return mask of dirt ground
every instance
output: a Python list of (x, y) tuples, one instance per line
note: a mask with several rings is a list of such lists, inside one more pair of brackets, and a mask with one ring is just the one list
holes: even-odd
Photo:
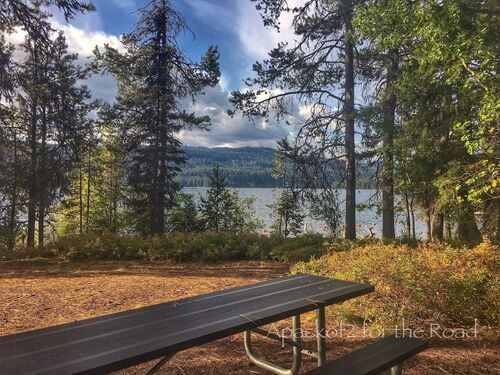
[[(255, 282), (283, 275), (288, 272), (289, 265), (279, 263), (257, 262), (226, 263), (208, 266), (191, 265), (148, 264), (132, 262), (95, 262), (73, 263), (42, 260), (33, 260), (21, 262), (0, 262), (0, 336), (83, 319), (182, 298)], [(500, 342), (494, 330), (482, 327), (477, 339), (463, 340), (432, 340), (430, 349), (405, 363), (404, 371), (408, 374), (500, 374)], [(177, 354), (161, 371), (166, 374), (265, 374), (256, 367), (248, 364), (243, 347), (242, 335), (238, 335)], [(254, 340), (257, 351), (271, 361), (284, 365), (291, 362), (290, 349), (281, 349), (277, 343), (262, 338)], [(335, 358), (369, 342), (361, 337), (327, 339), (328, 358)], [(124, 374), (142, 373), (153, 364), (149, 363), (120, 372)], [(339, 327), (334, 316), (329, 315), (327, 330)], [(306, 357), (303, 364), (303, 371), (314, 367), (314, 360)], [(312, 327), (314, 317), (310, 315), (305, 317), (305, 328)], [(307, 339), (305, 345), (314, 349), (314, 339)]]

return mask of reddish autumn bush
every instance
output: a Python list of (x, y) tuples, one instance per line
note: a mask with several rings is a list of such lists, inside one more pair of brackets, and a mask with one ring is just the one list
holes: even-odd
[(415, 323), (436, 322), (449, 325), (459, 324), (466, 325), (473, 324), (475, 319), (484, 324), (498, 325), (498, 311), (500, 311), (499, 291), (499, 259), (497, 247), (486, 241), (472, 249), (464, 248), (454, 248), (446, 244), (438, 243), (420, 244), (414, 247), (403, 245), (373, 243), (340, 252), (330, 249), (330, 253), (318, 259), (296, 264), (293, 268), (293, 272), (315, 274), (335, 278), (369, 283), (375, 286), (375, 292), (348, 302), (337, 308), (337, 313), (365, 317), (385, 325), (396, 324), (402, 320)]

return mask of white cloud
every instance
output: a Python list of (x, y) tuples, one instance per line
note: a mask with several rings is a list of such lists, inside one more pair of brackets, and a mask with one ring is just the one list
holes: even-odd
[[(121, 51), (125, 50), (119, 37), (99, 30), (92, 30), (87, 28), (83, 29), (72, 25), (55, 20), (51, 23), (54, 29), (63, 31), (68, 44), (68, 50), (73, 53), (77, 53), (82, 64), (86, 63), (93, 55), (93, 51), (97, 45), (102, 50), (103, 46), (106, 44)], [(109, 75), (94, 75), (84, 82), (91, 89), (92, 97), (111, 102), (115, 100), (117, 93), (117, 84), (115, 78)]]
[(68, 43), (69, 49), (70, 52), (77, 53), (82, 57), (88, 57), (93, 55), (93, 51), (96, 46), (101, 47), (107, 44), (122, 51), (123, 47), (118, 36), (105, 33), (101, 31), (91, 31), (82, 29), (69, 24), (64, 24), (57, 21), (53, 21), (52, 26), (57, 30), (63, 31)]
[[(249, 68), (255, 60), (260, 60), (266, 57), (269, 51), (277, 46), (278, 43), (285, 41), (293, 42), (294, 38), (294, 34), (292, 28), (293, 15), (289, 13), (284, 13), (280, 19), (281, 25), (279, 32), (273, 28), (268, 28), (264, 27), (262, 19), (255, 7), (255, 3), (248, 0), (239, 0), (232, 2), (222, 2), (218, 3), (212, 0), (182, 0), (189, 6), (200, 21), (210, 20), (210, 27), (214, 28), (218, 28), (226, 32), (232, 32), (237, 36), (241, 45), (241, 51), (249, 57)], [(287, 0), (291, 6), (296, 6), (304, 2), (304, 0)]]
[[(68, 44), (68, 52), (79, 54), (79, 61), (82, 65), (88, 62), (88, 59), (93, 56), (93, 51), (96, 46), (102, 47), (106, 44), (123, 51), (123, 47), (118, 37), (114, 35), (107, 34), (101, 31), (90, 31), (79, 28), (72, 25), (63, 23), (53, 19), (52, 26), (55, 30), (63, 31)], [(112, 76), (106, 75), (96, 75), (89, 78), (85, 83), (91, 91), (93, 98), (99, 98), (108, 101), (113, 101), (116, 96), (117, 90), (116, 81)], [(14, 32), (7, 36), (7, 41), (17, 46), (23, 43), (27, 33), (19, 27)], [(24, 54), (17, 48), (13, 58), (21, 60)]]
[[(236, 22), (236, 30), (238, 33), (240, 41), (243, 45), (245, 51), (256, 60), (261, 60), (267, 57), (269, 52), (281, 42), (288, 42), (293, 44), (295, 37), (292, 26), (293, 16), (291, 13), (283, 13), (280, 19), (280, 30), (278, 31), (270, 27), (264, 27), (262, 19), (255, 7), (255, 3), (248, 1), (242, 1), (238, 3), (238, 16)], [(303, 2), (303, 0), (292, 0), (288, 2), (290, 6), (296, 6)]]
[(205, 95), (199, 96), (194, 104), (186, 104), (186, 111), (193, 111), (199, 116), (206, 115), (210, 116), (212, 125), (210, 131), (193, 130), (181, 132), (181, 137), (185, 144), (194, 146), (217, 147), (215, 146), (234, 147), (241, 147), (245, 146), (260, 147), (274, 147), (277, 140), (282, 138), (290, 134), (290, 129), (284, 122), (268, 121), (261, 119), (253, 121), (243, 117), (241, 113), (237, 113), (233, 116), (227, 115), (227, 110), (232, 108), (228, 100), (229, 93), (219, 85), (215, 86), (217, 87), (207, 89)]
[(310, 117), (312, 110), (312, 105), (301, 105), (299, 108), (299, 113), (303, 118), (307, 118)]
[(230, 79), (227, 75), (222, 72), (219, 80), (219, 84), (222, 88), (223, 91), (228, 91), (229, 89), (228, 90), (230, 83)]

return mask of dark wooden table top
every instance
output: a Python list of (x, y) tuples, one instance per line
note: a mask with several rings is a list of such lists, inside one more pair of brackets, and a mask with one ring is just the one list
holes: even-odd
[(155, 305), (104, 316), (8, 336), (0, 337), (0, 375), (37, 374), (101, 374), (125, 368), (203, 344), (299, 314), (314, 310), (319, 306), (326, 306), (374, 291), (373, 286), (307, 275), (298, 275), (285, 277), (172, 302)]

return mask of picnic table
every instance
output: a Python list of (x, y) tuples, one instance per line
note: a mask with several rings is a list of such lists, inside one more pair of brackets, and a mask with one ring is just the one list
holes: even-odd
[[(325, 307), (337, 303), (372, 292), (374, 286), (308, 275), (295, 275), (184, 299), (37, 330), (0, 337), (0, 375), (37, 374), (102, 374), (127, 368), (144, 362), (162, 358), (147, 374), (154, 373), (176, 353), (216, 340), (243, 332), (245, 348), (251, 362), (276, 374), (296, 374), (300, 366), (302, 354), (314, 356), (321, 367), (325, 361)], [(262, 334), (275, 339), (282, 339), (258, 327), (288, 318), (293, 318), (293, 336), (285, 341), (292, 347), (294, 356), (292, 367), (286, 369), (256, 357), (252, 349), (252, 333)], [(302, 348), (300, 333), (300, 315), (315, 310), (317, 315), (317, 352)]]

